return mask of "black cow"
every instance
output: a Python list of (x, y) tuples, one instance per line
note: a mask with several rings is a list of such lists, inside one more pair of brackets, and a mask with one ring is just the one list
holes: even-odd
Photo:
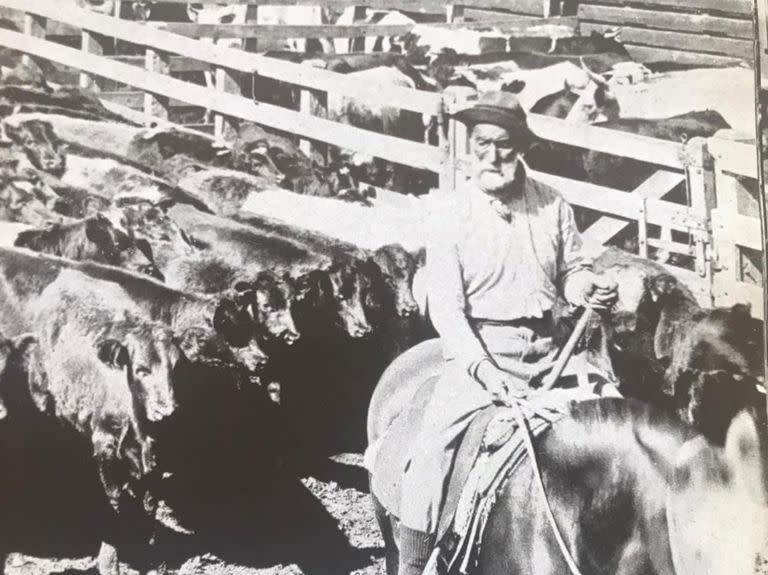
[(32, 172), (28, 170), (16, 170), (15, 166), (12, 168), (0, 167), (0, 220), (5, 221), (22, 223), (34, 226), (42, 226), (49, 222), (70, 221), (55, 210), (59, 199), (58, 195)]
[(191, 294), (172, 289), (153, 280), (112, 267), (86, 262), (77, 262), (35, 253), (20, 249), (0, 248), (0, 270), (3, 280), (0, 290), (0, 324), (9, 335), (13, 336), (31, 331), (30, 305), (40, 297), (41, 292), (65, 270), (77, 270), (87, 275), (92, 283), (98, 283), (102, 292), (116, 301), (132, 302), (148, 320), (163, 322), (179, 334), (181, 348), (190, 361), (215, 361), (233, 364), (242, 363), (248, 366), (262, 365), (264, 356), (255, 338), (252, 316), (228, 294), (221, 296), (207, 296)]
[(196, 253), (204, 247), (192, 236), (188, 234), (171, 220), (163, 209), (148, 202), (143, 201), (116, 208), (114, 214), (115, 218), (131, 237), (148, 243), (151, 249), (157, 267), (165, 277), (173, 261), (181, 257), (187, 257)]
[(63, 145), (57, 137), (49, 123), (38, 120), (28, 120), (19, 123), (11, 122), (3, 122), (3, 129), (7, 137), (22, 149), (31, 164), (38, 169), (60, 177), (66, 169), (66, 156)]
[(42, 229), (27, 230), (20, 232), (15, 241), (14, 246), (27, 248), (35, 251), (79, 261), (86, 260), (119, 267), (163, 280), (163, 276), (154, 263), (151, 247), (145, 240), (134, 240), (120, 230), (116, 229), (106, 217), (99, 215), (69, 224), (59, 224), (53, 223)]
[[(613, 314), (614, 341), (620, 346), (613, 360), (617, 375), (626, 379), (624, 392), (642, 399), (677, 409), (682, 418), (712, 440), (721, 442), (730, 419), (742, 408), (756, 405), (756, 385), (762, 378), (763, 343), (761, 322), (751, 317), (749, 307), (738, 304), (729, 308), (702, 309), (689, 289), (660, 265), (612, 248), (596, 262), (596, 268), (612, 276), (619, 284), (618, 310)], [(655, 381), (664, 381), (664, 389), (646, 389), (642, 386)]]
[(124, 118), (108, 111), (93, 93), (79, 88), (68, 86), (62, 86), (52, 90), (45, 87), (22, 85), (4, 81), (4, 85), (0, 87), (0, 116), (5, 117), (17, 113), (28, 113), (37, 112), (49, 114), (59, 114), (71, 117), (98, 121), (127, 122)]

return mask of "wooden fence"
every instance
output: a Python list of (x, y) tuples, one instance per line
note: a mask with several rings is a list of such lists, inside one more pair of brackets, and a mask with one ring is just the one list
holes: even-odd
[(567, 13), (578, 14), (582, 34), (621, 26), (621, 38), (634, 58), (642, 62), (673, 61), (689, 64), (734, 64), (744, 60), (750, 61), (754, 60), (753, 41), (755, 34), (753, 22), (753, 3), (749, 0), (575, 0), (571, 3), (566, 0), (565, 9)]
[[(130, 85), (146, 94), (144, 113), (138, 117), (146, 121), (165, 117), (171, 97), (216, 111), (222, 124), (235, 117), (303, 137), (303, 145), (320, 142), (380, 157), (385, 160), (439, 173), (441, 189), (447, 192), (455, 189), (466, 150), (466, 131), (446, 115), (471, 98), (459, 92), (436, 94), (360, 81), (355, 78), (205, 43), (175, 34), (41, 0), (0, 0), (0, 6), (24, 13), (24, 33), (0, 29), (0, 44), (23, 52), (33, 62), (43, 59), (82, 70), (84, 85), (98, 76)], [(682, 144), (589, 126), (578, 126), (552, 118), (530, 115), (531, 126), (542, 138), (657, 165), (659, 169), (631, 193), (539, 173), (533, 176), (559, 189), (569, 203), (598, 211), (604, 215), (583, 233), (587, 241), (603, 244), (630, 225), (637, 224), (639, 252), (645, 256), (650, 246), (694, 258), (695, 271), (676, 268), (672, 271), (684, 280), (705, 304), (725, 305), (737, 301), (759, 302), (762, 270), (753, 253), (762, 249), (759, 220), (749, 201), (751, 187), (743, 182), (755, 177), (756, 166), (751, 145), (738, 142), (696, 139)], [(441, 125), (439, 145), (434, 146), (367, 131), (310, 114), (333, 91), (368, 102), (380, 102), (419, 114)], [(172, 55), (205, 63), (223, 77), (237, 73), (256, 74), (300, 87), (302, 108), (298, 111), (254, 101), (234, 94), (193, 84), (168, 76)], [(99, 54), (92, 39), (105, 35), (146, 46), (145, 68), (111, 60)], [(83, 39), (80, 51), (43, 39), (50, 19), (81, 27)], [(666, 201), (663, 196), (683, 182), (687, 189), (688, 205)], [(658, 237), (649, 237), (651, 224), (662, 229)], [(762, 305), (753, 305), (755, 313), (762, 312)]]
[(711, 211), (711, 222), (714, 251), (712, 292), (715, 305), (728, 305), (734, 302), (750, 303), (754, 314), (763, 318), (764, 306), (763, 300), (764, 294), (763, 286), (765, 275), (762, 263), (763, 251), (767, 248), (761, 225), (759, 202), (765, 201), (758, 185), (756, 149), (753, 142), (736, 142), (723, 139), (711, 138), (709, 146), (714, 159), (717, 196), (717, 207)]

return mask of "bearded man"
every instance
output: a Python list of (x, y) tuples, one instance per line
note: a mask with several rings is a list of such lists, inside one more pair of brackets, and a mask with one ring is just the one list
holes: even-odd
[(458, 443), (476, 412), (492, 403), (525, 396), (535, 381), (551, 367), (551, 355), (541, 343), (551, 340), (553, 329), (552, 310), (558, 296), (577, 306), (588, 304), (597, 309), (613, 306), (618, 296), (615, 283), (592, 272), (590, 261), (580, 252), (581, 242), (571, 208), (555, 190), (529, 178), (520, 157), (534, 137), (528, 127), (526, 115), (515, 96), (504, 92), (485, 93), (474, 106), (455, 115), (470, 128), (471, 176), (437, 218), (427, 251), (426, 276), (430, 316), (442, 342), (445, 367), (425, 410), (422, 428), (414, 440), (402, 487), (399, 575), (421, 575), (431, 552), (445, 482)]

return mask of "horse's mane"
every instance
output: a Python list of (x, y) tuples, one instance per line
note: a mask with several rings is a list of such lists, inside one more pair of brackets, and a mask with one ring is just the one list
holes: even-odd
[(545, 441), (542, 446), (547, 454), (549, 462), (555, 467), (579, 468), (583, 466), (588, 467), (596, 461), (627, 461), (626, 474), (646, 474), (653, 465), (648, 448), (670, 460), (683, 443), (694, 435), (693, 431), (678, 420), (674, 414), (633, 399), (615, 398), (602, 398), (580, 402), (573, 402), (569, 405), (567, 415), (552, 428), (554, 441)]

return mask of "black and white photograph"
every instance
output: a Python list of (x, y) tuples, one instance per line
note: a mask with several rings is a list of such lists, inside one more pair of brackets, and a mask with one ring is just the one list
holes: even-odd
[(0, 0), (0, 575), (768, 575), (768, 424), (766, 392), (766, 172), (768, 168), (768, 0), (126, 0)]

